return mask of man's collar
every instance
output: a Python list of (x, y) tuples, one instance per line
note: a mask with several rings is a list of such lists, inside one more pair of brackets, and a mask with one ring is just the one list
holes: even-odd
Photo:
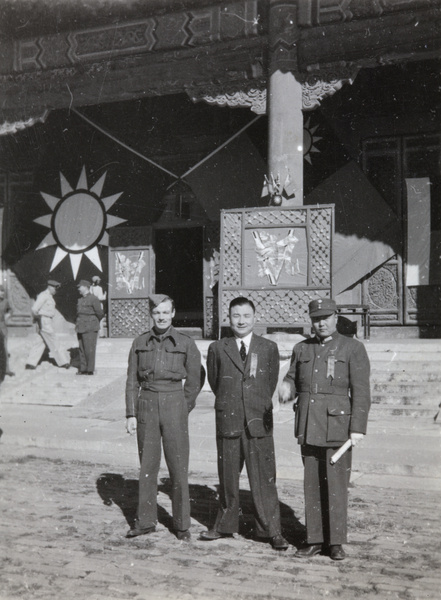
[(155, 338), (161, 340), (169, 337), (174, 341), (172, 342), (176, 343), (177, 333), (172, 324), (168, 329), (163, 332), (159, 333), (153, 328), (150, 331), (147, 340), (148, 342), (151, 338)]
[(246, 346), (249, 347), (251, 342), (251, 337), (252, 339), (253, 331), (246, 336), (242, 338), (235, 336), (234, 335), (237, 344), (238, 343), (241, 341), (243, 341)]
[(334, 332), (334, 333), (329, 336), (325, 338), (321, 338), (318, 336), (317, 335), (315, 336), (318, 342), (322, 344), (325, 344), (331, 341), (336, 338), (337, 331)]

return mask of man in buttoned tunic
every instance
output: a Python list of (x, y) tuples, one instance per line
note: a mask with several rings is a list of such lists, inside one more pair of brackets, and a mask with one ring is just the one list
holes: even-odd
[(137, 435), (140, 464), (138, 509), (135, 524), (126, 534), (129, 538), (154, 532), (157, 524), (157, 483), (161, 457), (161, 441), (171, 481), (171, 491), (173, 526), (178, 540), (190, 541), (190, 503), (188, 477), (189, 451), (188, 416), (195, 406), (196, 398), (201, 388), (201, 355), (193, 339), (187, 335), (177, 331), (172, 324), (175, 313), (174, 301), (166, 295), (155, 294), (150, 297), (150, 306), (153, 328), (134, 339), (129, 355), (126, 388), (126, 426), (128, 433)]
[(60, 287), (60, 283), (54, 280), (48, 280), (46, 289), (38, 295), (31, 308), (33, 316), (37, 319), (39, 328), (37, 340), (30, 350), (25, 367), (27, 369), (35, 369), (37, 366), (43, 354), (45, 347), (49, 349), (50, 355), (56, 362), (59, 367), (65, 368), (69, 368), (70, 364), (70, 357), (67, 351), (59, 346), (53, 326), (53, 318), (56, 313), (56, 306), (54, 298), (57, 291)]
[(334, 299), (324, 298), (310, 302), (309, 310), (314, 336), (301, 342), (294, 347), (289, 370), (280, 387), (280, 399), (285, 402), (297, 395), (295, 426), (295, 434), (301, 447), (302, 458), (304, 465), (304, 485), (307, 546), (297, 551), (296, 557), (311, 557), (326, 551), (334, 561), (346, 558), (342, 545), (347, 542), (347, 520), (348, 490), (351, 468), (352, 452), (350, 448), (334, 465), (330, 463), (331, 456), (350, 438), (353, 447), (365, 436), (370, 405), (370, 365), (365, 346), (359, 341), (337, 333), (337, 307)]
[(101, 303), (95, 295), (90, 292), (91, 284), (88, 280), (80, 280), (77, 286), (81, 297), (77, 301), (76, 331), (79, 343), (79, 348), (80, 366), (77, 375), (93, 375), (95, 368), (96, 350), (98, 334), (100, 322), (104, 315)]
[(245, 462), (255, 511), (255, 537), (267, 540), (277, 550), (286, 550), (289, 545), (281, 533), (280, 511), (276, 483), (276, 469), (273, 433), (272, 398), (277, 386), (279, 370), (279, 354), (277, 345), (272, 341), (252, 333), (256, 322), (256, 311), (252, 301), (244, 297), (237, 297), (230, 302), (229, 311), (230, 327), (234, 336), (225, 338), (211, 344), (208, 351), (207, 362), (208, 381), (216, 397), (215, 401), (219, 486), (219, 506), (216, 520), (212, 529), (201, 533), (200, 540), (213, 541), (237, 533), (239, 528), (239, 487), (240, 475)]

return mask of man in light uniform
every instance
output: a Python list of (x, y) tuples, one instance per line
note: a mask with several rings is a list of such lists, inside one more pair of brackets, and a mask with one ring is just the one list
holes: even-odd
[(49, 349), (50, 355), (55, 361), (59, 367), (68, 369), (70, 365), (70, 357), (67, 351), (59, 346), (53, 327), (53, 318), (56, 312), (56, 306), (54, 298), (57, 291), (60, 287), (60, 283), (51, 279), (47, 281), (47, 288), (37, 296), (36, 300), (31, 308), (32, 314), (38, 322), (39, 328), (37, 342), (32, 346), (28, 357), (25, 369), (35, 369), (39, 362), (46, 346)]

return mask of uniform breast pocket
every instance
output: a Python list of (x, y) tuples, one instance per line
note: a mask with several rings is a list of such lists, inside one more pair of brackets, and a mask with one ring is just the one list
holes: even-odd
[(349, 437), (349, 431), (351, 415), (351, 408), (349, 399), (345, 398), (340, 401), (328, 407), (327, 424), (327, 442), (345, 442)]
[(297, 364), (297, 377), (296, 377), (298, 384), (300, 384), (305, 381), (309, 382), (311, 377), (310, 375), (312, 367), (312, 362), (311, 358), (304, 357), (306, 358), (300, 358)]
[(172, 349), (166, 349), (166, 368), (171, 371), (180, 375), (185, 376), (185, 363), (186, 353), (178, 348), (174, 348)]
[(143, 373), (144, 375), (149, 373), (153, 369), (154, 355), (154, 351), (147, 349), (145, 350), (137, 350), (138, 358), (138, 371)]
[(348, 379), (348, 364), (346, 358), (343, 356), (336, 356), (334, 364), (335, 365), (334, 380), (334, 384), (340, 384), (347, 385)]

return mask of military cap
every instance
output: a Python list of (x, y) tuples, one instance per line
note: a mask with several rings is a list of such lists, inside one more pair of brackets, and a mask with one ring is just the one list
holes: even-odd
[(84, 286), (89, 288), (91, 287), (91, 283), (87, 280), (81, 279), (77, 285), (77, 287)]
[(321, 298), (314, 300), (309, 303), (309, 316), (313, 318), (323, 316), (328, 316), (332, 314), (337, 312), (337, 306), (335, 301), (329, 298)]
[(48, 285), (53, 287), (57, 289), (62, 285), (57, 281), (52, 279), (49, 279), (47, 282)]
[(148, 297), (149, 301), (150, 310), (152, 310), (157, 306), (163, 302), (165, 300), (170, 300), (169, 296), (168, 296), (164, 294), (152, 294)]
[(97, 283), (99, 283), (101, 280), (99, 276), (93, 276), (92, 278), (92, 282)]

